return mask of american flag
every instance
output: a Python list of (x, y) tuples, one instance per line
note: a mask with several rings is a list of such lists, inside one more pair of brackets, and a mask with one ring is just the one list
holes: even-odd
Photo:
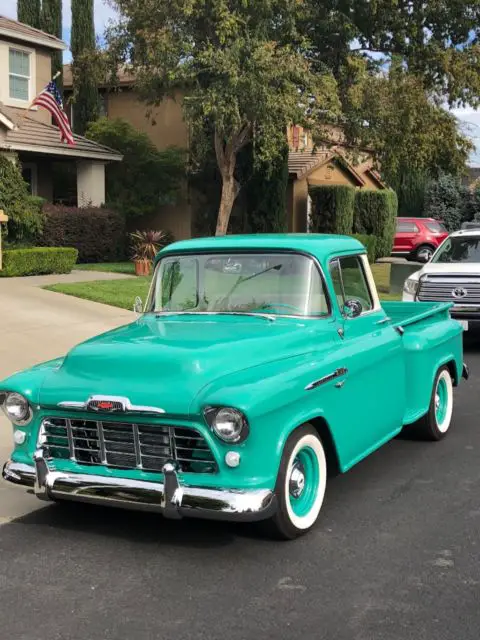
[(62, 98), (54, 79), (47, 86), (34, 100), (31, 106), (39, 106), (44, 108), (50, 112), (60, 130), (62, 142), (64, 141), (70, 146), (74, 146), (75, 144), (74, 138), (68, 118), (64, 110)]

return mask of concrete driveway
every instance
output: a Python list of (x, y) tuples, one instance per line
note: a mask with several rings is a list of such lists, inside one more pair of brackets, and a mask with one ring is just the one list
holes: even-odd
[[(124, 310), (43, 290), (43, 286), (63, 282), (81, 282), (99, 280), (126, 279), (127, 275), (76, 271), (66, 276), (42, 276), (27, 278), (0, 279), (0, 380), (19, 370), (62, 355), (79, 342), (98, 334), (134, 320), (135, 314)], [(19, 491), (0, 480), (0, 525), (39, 506), (38, 500)], [(4, 416), (0, 412), (0, 466), (11, 454), (11, 428)]]

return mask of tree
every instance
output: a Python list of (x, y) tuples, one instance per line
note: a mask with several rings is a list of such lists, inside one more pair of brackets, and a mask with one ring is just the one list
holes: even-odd
[(480, 104), (480, 3), (476, 0), (431, 0), (421, 2), (384, 0), (306, 0), (304, 4), (303, 28), (311, 44), (307, 52), (313, 60), (330, 66), (338, 79), (346, 62), (352, 55), (361, 58), (372, 54), (383, 59), (381, 63), (399, 57), (406, 72), (420, 78), (425, 89), (447, 99), (450, 104), (459, 103), (476, 105)]
[(43, 203), (43, 199), (29, 195), (28, 186), (23, 179), (18, 159), (12, 160), (0, 154), (0, 209), (4, 210), (9, 219), (7, 226), (7, 236), (9, 243), (27, 243), (35, 241), (41, 233), (43, 225), (43, 218), (41, 211)]
[[(41, 29), (44, 31), (61, 39), (62, 37), (62, 4), (61, 0), (42, 0), (41, 15)], [(52, 55), (52, 76), (55, 76), (57, 72), (63, 72), (63, 53), (60, 51), (55, 51)], [(62, 86), (61, 75), (57, 80), (57, 85), (62, 91)]]
[(253, 142), (255, 163), (274, 162), (281, 154), (284, 147), (287, 126), (292, 122), (312, 128), (339, 109), (335, 80), (327, 70), (313, 74), (307, 59), (292, 43), (301, 41), (297, 28), (297, 20), (302, 3), (297, 0), (214, 0), (199, 3), (188, 0), (117, 0), (115, 4), (121, 15), (121, 21), (106, 35), (115, 64), (126, 62), (136, 77), (137, 88), (145, 102), (156, 104), (180, 87), (186, 94), (183, 102), (185, 116), (192, 129), (193, 155), (197, 160), (208, 145), (205, 124), (210, 123), (213, 128), (216, 159), (222, 179), (222, 190), (216, 232), (219, 236), (226, 233), (233, 205), (241, 186), (236, 178), (238, 152)]
[(17, 17), (20, 22), (27, 24), (37, 29), (41, 28), (40, 12), (41, 10), (41, 0), (17, 0)]
[(437, 178), (441, 173), (460, 175), (473, 148), (471, 141), (459, 132), (457, 120), (451, 113), (436, 103), (433, 95), (425, 90), (422, 79), (407, 72), (400, 61), (394, 60), (388, 72), (370, 73), (365, 66), (362, 72), (358, 74), (348, 93), (344, 94), (344, 107), (347, 135), (361, 145), (373, 150), (382, 168), (382, 173), (390, 186), (396, 190), (402, 191), (406, 183), (410, 181), (406, 176), (416, 174), (419, 182), (422, 176)]
[(434, 218), (443, 222), (446, 227), (449, 231), (453, 231), (459, 228), (462, 216), (462, 187), (460, 181), (454, 177), (449, 175), (442, 175), (436, 180), (432, 180), (427, 187), (425, 198), (425, 216)]
[(94, 75), (91, 70), (91, 57), (94, 53), (96, 48), (94, 21), (94, 5), (93, 0), (72, 0), (72, 22), (71, 49), (73, 58), (72, 69), (74, 90), (73, 113), (73, 125), (75, 132), (81, 135), (85, 134), (88, 124), (98, 119), (99, 107), (99, 99), (98, 90)]
[(119, 119), (112, 120), (102, 118), (90, 124), (87, 130), (87, 137), (103, 145), (114, 148), (123, 154), (124, 162), (112, 163), (106, 167), (106, 199), (108, 205), (130, 217), (156, 213), (161, 205), (174, 203), (178, 194), (182, 180), (185, 176), (186, 164), (185, 154), (182, 150), (174, 148), (158, 151), (145, 133), (139, 132), (126, 121)]

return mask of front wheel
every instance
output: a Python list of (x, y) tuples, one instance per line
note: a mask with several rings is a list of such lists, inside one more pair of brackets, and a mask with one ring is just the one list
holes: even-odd
[(434, 383), (428, 412), (414, 426), (415, 433), (423, 439), (433, 441), (438, 441), (444, 438), (447, 434), (449, 430), (451, 422), (453, 410), (453, 381), (448, 367), (442, 367), (437, 373)]
[(285, 446), (281, 462), (275, 490), (278, 506), (275, 516), (266, 523), (270, 533), (281, 539), (290, 540), (308, 532), (316, 522), (322, 507), (326, 488), (327, 466), (325, 453), (322, 442), (314, 428), (307, 424), (294, 431), (289, 438)]

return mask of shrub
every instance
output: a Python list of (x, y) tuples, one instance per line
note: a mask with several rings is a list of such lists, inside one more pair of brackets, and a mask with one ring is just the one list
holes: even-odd
[(374, 263), (376, 259), (376, 251), (377, 239), (374, 235), (356, 234), (352, 234), (352, 237), (356, 239), (364, 245), (367, 250), (368, 258), (370, 263)]
[(43, 234), (39, 242), (44, 246), (67, 246), (76, 248), (79, 253), (79, 263), (112, 262), (124, 260), (125, 254), (126, 234), (125, 219), (122, 214), (105, 208), (80, 208), (49, 205), (44, 206), (45, 219)]
[(6, 234), (10, 242), (29, 242), (35, 240), (42, 230), (43, 219), (41, 210), (44, 201), (40, 198), (29, 195), (27, 183), (23, 179), (17, 159), (12, 160), (0, 155), (0, 207), (9, 218)]
[(158, 252), (173, 241), (171, 234), (169, 232), (149, 230), (141, 231), (136, 231), (129, 234), (131, 246), (132, 256), (133, 261), (143, 261), (153, 262)]
[[(287, 193), (289, 173), (288, 168), (288, 148), (287, 146), (282, 155), (272, 163), (268, 165), (254, 166), (253, 173), (245, 186), (246, 196), (246, 233), (284, 233), (287, 229)], [(253, 159), (250, 154), (249, 160), (253, 165)]]
[(448, 230), (451, 231), (458, 229), (461, 224), (463, 203), (462, 204), (461, 184), (458, 178), (454, 176), (443, 174), (437, 179), (430, 182), (427, 187), (425, 197), (424, 215), (442, 221)]
[(90, 124), (86, 136), (96, 142), (117, 150), (124, 155), (123, 162), (114, 162), (106, 166), (106, 204), (128, 216), (136, 216), (156, 213), (160, 205), (175, 204), (185, 174), (186, 166), (186, 153), (180, 149), (172, 147), (162, 151), (158, 150), (146, 134), (138, 131), (125, 120), (103, 118)]
[(352, 233), (353, 225), (355, 194), (355, 190), (349, 186), (337, 185), (330, 185), (328, 186), (311, 187), (309, 192), (312, 201), (311, 220), (311, 231), (318, 233), (334, 233), (348, 235)]
[(57, 248), (36, 247), (25, 249), (8, 249), (3, 252), (3, 268), (0, 272), (0, 277), (12, 277), (36, 275), (70, 273), (76, 263), (78, 256), (78, 250), (71, 248)]
[(396, 217), (398, 212), (398, 201), (395, 192), (391, 190), (381, 190), (377, 191), (369, 190), (360, 190), (356, 192), (355, 201), (354, 229), (355, 233), (361, 234), (372, 235), (376, 237), (376, 259), (383, 257), (390, 256), (393, 244), (395, 232)]

